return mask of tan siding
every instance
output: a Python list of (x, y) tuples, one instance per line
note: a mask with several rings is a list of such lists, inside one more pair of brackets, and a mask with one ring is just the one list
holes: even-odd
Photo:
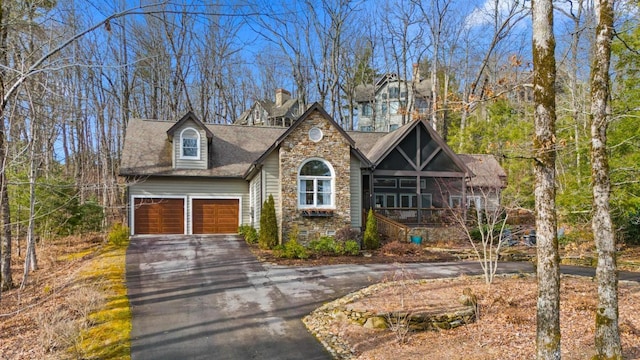
[(253, 226), (256, 230), (260, 228), (260, 224), (261, 208), (263, 200), (262, 198), (261, 181), (261, 174), (259, 173), (250, 181), (250, 204), (251, 208), (249, 211), (253, 210), (253, 218), (250, 217), (250, 221), (253, 220), (249, 224)]
[[(223, 198), (227, 197), (232, 198), (240, 198), (241, 223), (249, 223), (250, 219), (249, 212), (250, 207), (249, 200), (249, 186), (248, 182), (242, 179), (196, 179), (174, 178), (149, 178), (147, 180), (129, 185), (129, 194), (131, 198), (139, 196), (149, 197), (176, 196), (186, 196), (190, 198), (203, 198), (212, 197)], [(190, 201), (187, 201), (186, 224), (185, 222), (186, 229), (191, 229), (191, 210)]]
[(353, 156), (351, 156), (350, 163), (350, 186), (351, 198), (350, 205), (351, 223), (351, 227), (356, 228), (360, 228), (362, 225), (361, 221), (362, 215), (362, 177), (360, 168), (361, 164), (360, 160)]
[[(207, 140), (205, 131), (197, 126), (193, 121), (187, 121), (180, 128), (176, 130), (173, 140), (173, 163), (175, 168), (188, 169), (206, 169), (208, 164), (207, 158), (208, 154), (207, 147)], [(200, 135), (200, 159), (198, 160), (180, 159), (181, 150), (181, 142), (180, 135), (183, 130), (190, 127), (197, 130)]]
[(281, 206), (280, 185), (279, 162), (278, 152), (274, 151), (265, 161), (262, 171), (264, 175), (263, 197), (263, 201), (267, 201), (269, 194), (273, 195), (279, 227), (281, 229), (281, 216), (282, 212)]

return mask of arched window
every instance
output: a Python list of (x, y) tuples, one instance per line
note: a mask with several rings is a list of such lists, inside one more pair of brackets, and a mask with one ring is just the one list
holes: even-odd
[(335, 175), (333, 169), (329, 163), (321, 159), (314, 158), (308, 160), (303, 163), (299, 171), (298, 189), (299, 199), (298, 203), (300, 208), (334, 208), (334, 185)]
[(185, 128), (181, 133), (181, 158), (186, 159), (200, 159), (200, 135), (195, 129), (191, 128)]

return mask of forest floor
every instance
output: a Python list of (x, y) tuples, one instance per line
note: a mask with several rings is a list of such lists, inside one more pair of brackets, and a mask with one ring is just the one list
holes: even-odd
[(12, 266), (15, 288), (2, 292), (0, 300), (0, 359), (35, 359), (128, 358), (129, 348), (130, 314), (124, 281), (124, 254), (127, 247), (115, 247), (105, 243), (102, 234), (82, 237), (68, 237), (48, 242), (40, 242), (37, 246), (38, 270), (30, 273), (25, 287), (20, 289), (24, 258), (15, 254)]
[[(362, 300), (373, 310), (391, 306), (411, 311), (411, 299), (431, 299), (435, 301), (455, 302), (467, 286), (478, 296), (480, 307), (480, 319), (475, 323), (450, 330), (435, 332), (411, 333), (401, 337), (391, 330), (372, 330), (344, 321), (331, 321), (327, 329), (350, 345), (359, 359), (423, 358), (426, 353), (433, 359), (510, 359), (533, 358), (535, 349), (536, 280), (529, 276), (508, 276), (497, 278), (489, 288), (480, 277), (462, 277), (439, 282), (430, 282), (407, 288), (402, 292), (390, 290)], [(105, 252), (107, 247), (101, 236), (73, 237), (38, 244), (39, 270), (32, 273), (24, 290), (17, 288), (2, 292), (0, 302), (0, 359), (54, 359), (77, 358), (83, 346), (83, 331), (94, 323), (89, 314), (106, 305), (111, 289), (105, 290), (104, 279), (84, 275)], [(596, 294), (595, 283), (589, 278), (564, 277), (562, 283), (561, 315), (563, 359), (588, 359), (593, 352), (593, 335)], [(288, 265), (317, 265), (341, 263), (428, 262), (468, 260), (469, 250), (463, 242), (424, 247), (422, 251), (403, 254), (372, 252), (370, 256), (344, 257), (317, 257), (306, 261), (277, 259), (268, 252), (254, 251), (261, 260)], [(620, 326), (625, 359), (640, 359), (640, 284), (620, 282)], [(620, 252), (619, 259), (625, 270), (640, 271), (640, 247), (627, 247)], [(564, 259), (590, 259), (593, 249), (583, 245), (563, 249)], [(23, 258), (14, 255), (14, 282), (19, 285), (21, 280)], [(522, 247), (511, 251), (535, 255), (535, 248)], [(112, 339), (123, 343), (126, 348), (126, 341)], [(128, 358), (120, 355), (108, 357)], [(128, 335), (128, 328), (122, 331)]]

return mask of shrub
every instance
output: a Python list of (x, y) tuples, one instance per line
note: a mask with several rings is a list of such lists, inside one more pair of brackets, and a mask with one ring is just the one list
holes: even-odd
[(259, 239), (258, 242), (261, 249), (273, 249), (278, 241), (278, 231), (277, 220), (275, 210), (275, 203), (272, 195), (270, 194), (268, 199), (264, 202), (261, 214), (260, 223)]
[(356, 239), (360, 236), (359, 232), (353, 229), (349, 226), (347, 226), (342, 228), (337, 231), (335, 237), (336, 241), (344, 242), (348, 240), (352, 240)]
[(252, 226), (250, 225), (241, 225), (238, 230), (239, 234), (243, 236), (244, 240), (249, 244), (256, 244), (258, 241), (258, 233), (256, 229)]
[(387, 243), (382, 246), (382, 251), (386, 254), (391, 254), (400, 256), (409, 255), (418, 255), (422, 252), (422, 248), (416, 244), (405, 242), (395, 241)]
[(360, 246), (358, 242), (354, 240), (346, 240), (344, 244), (344, 251), (345, 255), (354, 256), (355, 256), (359, 255), (360, 251)]
[(111, 228), (107, 236), (108, 242), (116, 246), (121, 246), (126, 245), (129, 239), (129, 228), (121, 223), (115, 223)]
[(370, 209), (367, 218), (366, 227), (363, 239), (363, 244), (365, 249), (372, 250), (378, 249), (380, 245), (380, 241), (377, 229), (377, 221), (373, 213), (373, 209)]
[(341, 255), (346, 255), (353, 256), (358, 255), (360, 251), (360, 247), (358, 242), (354, 240), (339, 241), (329, 236), (324, 236), (312, 241), (309, 244), (309, 249), (317, 254), (326, 256)]
[(288, 234), (288, 237), (289, 241), (295, 241), (297, 242), (299, 234), (298, 224), (293, 224)]
[(274, 253), (277, 257), (291, 259), (305, 259), (309, 258), (309, 254), (306, 248), (297, 242), (297, 240), (290, 240), (284, 245), (278, 246), (274, 249)]
[(323, 255), (332, 255), (336, 253), (336, 241), (331, 237), (327, 236), (323, 236), (318, 239), (311, 241), (309, 244), (309, 248), (314, 252)]

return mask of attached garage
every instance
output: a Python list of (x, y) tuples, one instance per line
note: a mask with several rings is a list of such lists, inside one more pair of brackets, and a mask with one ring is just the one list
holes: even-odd
[(240, 207), (238, 199), (192, 199), (192, 234), (213, 234), (236, 233), (239, 225), (239, 215)]
[(184, 222), (184, 209), (185, 201), (181, 198), (134, 198), (134, 234), (184, 234), (185, 225)]

